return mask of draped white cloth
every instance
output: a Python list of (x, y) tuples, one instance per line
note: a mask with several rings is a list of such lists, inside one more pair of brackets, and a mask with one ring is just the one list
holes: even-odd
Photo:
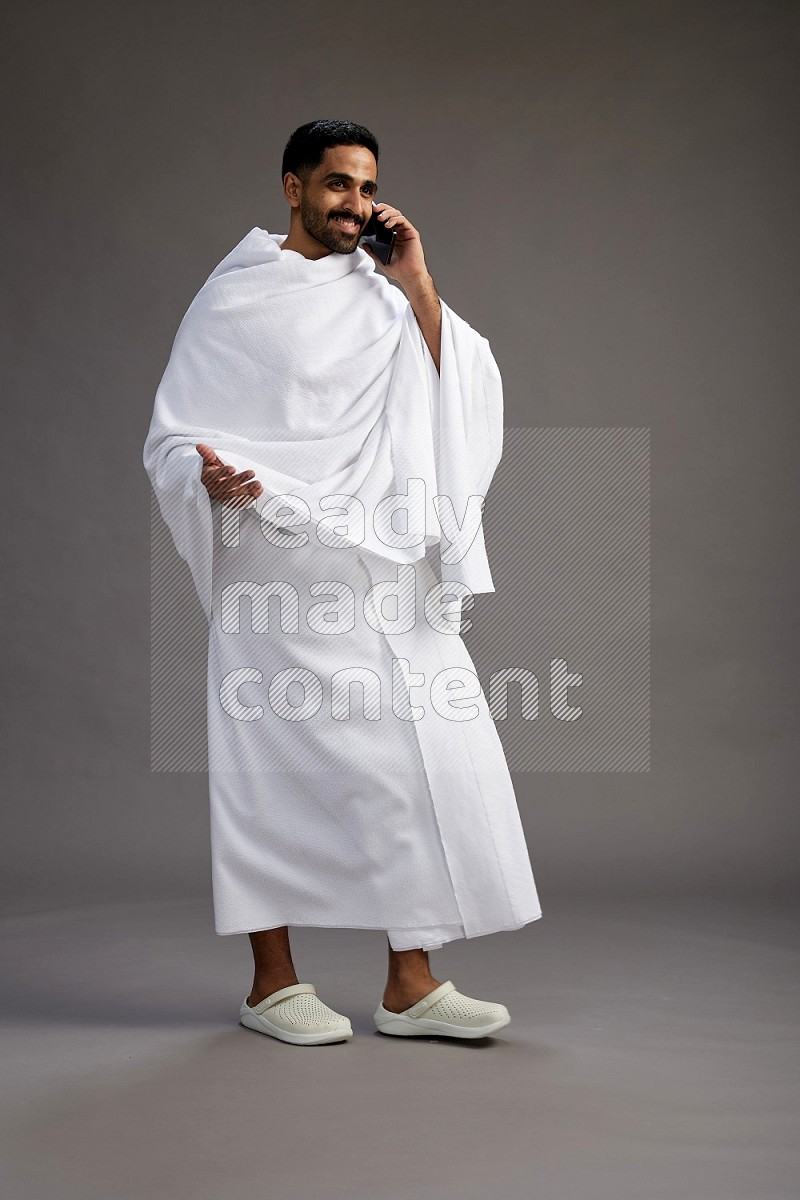
[[(489, 344), (443, 301), (440, 370), (436, 369), (410, 304), (363, 250), (311, 260), (280, 246), (286, 238), (255, 227), (211, 273), (181, 322), (156, 399), (143, 460), (178, 552), (188, 562), (209, 626), (208, 689), (209, 778), (215, 923), (218, 934), (238, 933), (285, 924), (386, 929), (394, 949), (434, 948), (452, 939), (520, 927), (542, 915), (514, 794), (497, 732), (458, 626), (465, 596), (494, 590), (483, 537), (481, 506), (502, 452), (502, 384)], [(234, 513), (209, 500), (196, 443), (205, 442), (238, 470), (252, 469), (265, 491), (248, 509)]]

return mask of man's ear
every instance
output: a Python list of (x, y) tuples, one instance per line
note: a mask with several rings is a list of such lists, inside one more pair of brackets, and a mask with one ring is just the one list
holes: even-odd
[(284, 193), (287, 200), (292, 207), (298, 207), (300, 202), (302, 190), (302, 183), (296, 175), (288, 171), (284, 178)]

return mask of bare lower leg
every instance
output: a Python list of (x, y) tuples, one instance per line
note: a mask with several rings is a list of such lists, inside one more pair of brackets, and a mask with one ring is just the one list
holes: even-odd
[(428, 952), (421, 949), (413, 949), (405, 951), (394, 951), (387, 938), (389, 961), (387, 983), (383, 998), (384, 1007), (393, 1012), (399, 1012), (409, 1007), (431, 991), (442, 982), (432, 975), (428, 959)]
[(254, 978), (252, 990), (247, 998), (247, 1003), (251, 1008), (272, 993), (291, 984), (299, 982), (292, 959), (287, 926), (249, 933), (254, 960)]

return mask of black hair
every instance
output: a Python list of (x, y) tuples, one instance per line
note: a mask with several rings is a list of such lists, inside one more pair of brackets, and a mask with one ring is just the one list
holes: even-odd
[(301, 126), (292, 133), (284, 149), (281, 171), (281, 180), (289, 172), (296, 174), (305, 182), (313, 170), (319, 166), (328, 147), (338, 145), (362, 145), (371, 151), (377, 161), (379, 157), (379, 145), (374, 135), (363, 126), (349, 121), (333, 120), (315, 120)]

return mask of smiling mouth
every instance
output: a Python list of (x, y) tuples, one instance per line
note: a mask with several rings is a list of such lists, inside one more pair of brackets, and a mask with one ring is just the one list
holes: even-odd
[(335, 217), (331, 219), (343, 230), (349, 232), (357, 232), (360, 228), (360, 223), (350, 218)]

